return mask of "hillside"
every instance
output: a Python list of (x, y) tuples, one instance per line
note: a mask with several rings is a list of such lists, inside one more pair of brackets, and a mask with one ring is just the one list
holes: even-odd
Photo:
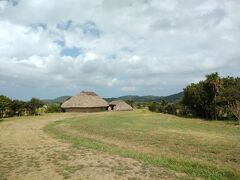
[(159, 102), (163, 100), (166, 100), (168, 102), (174, 102), (179, 100), (182, 99), (183, 95), (183, 92), (181, 92), (179, 93), (167, 96), (150, 96), (152, 95), (146, 96), (134, 96), (136, 95), (130, 96), (132, 95), (128, 96), (123, 96), (116, 98), (103, 98), (106, 100), (110, 102), (110, 101), (118, 99), (125, 100), (131, 100), (139, 102), (153, 102), (151, 101)]
[(46, 99), (42, 100), (43, 102), (47, 104), (54, 103), (62, 103), (69, 99), (71, 96), (61, 96), (59, 97), (58, 97), (54, 99)]
[[(138, 102), (153, 102), (151, 101), (159, 102), (163, 100), (166, 100), (168, 102), (174, 102), (180, 100), (183, 96), (183, 92), (181, 92), (179, 93), (167, 96), (150, 96), (152, 95), (146, 96), (137, 96), (135, 95), (121, 96), (117, 98), (111, 97), (113, 98), (104, 98), (105, 100), (109, 102), (117, 99), (124, 100), (132, 100)], [(69, 99), (72, 96), (60, 96), (60, 97), (53, 99), (48, 99), (42, 100), (43, 102), (47, 104), (52, 103), (62, 103)]]

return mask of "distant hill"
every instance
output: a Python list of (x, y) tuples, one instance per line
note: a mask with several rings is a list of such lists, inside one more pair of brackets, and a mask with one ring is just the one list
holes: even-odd
[(184, 93), (182, 92), (174, 94), (167, 96), (166, 95), (163, 99), (169, 102), (174, 102), (182, 100), (182, 99), (184, 95)]
[(124, 100), (131, 100), (139, 102), (153, 102), (151, 101), (159, 102), (163, 100), (167, 100), (165, 101), (172, 103), (170, 102), (174, 102), (182, 99), (183, 97), (183, 92), (181, 92), (179, 93), (167, 96), (150, 96), (152, 95), (146, 96), (137, 96), (133, 95), (127, 96), (123, 96), (116, 98), (104, 98), (105, 100), (109, 102), (117, 99)]
[(62, 96), (58, 97), (54, 99), (48, 99), (42, 100), (45, 104), (56, 103), (62, 103), (69, 99), (70, 98), (72, 97), (70, 96)]
[[(154, 96), (148, 95), (150, 96), (134, 96), (136, 95), (123, 96), (116, 98), (104, 98), (105, 100), (109, 102), (117, 99), (124, 100), (131, 100), (139, 102), (153, 102), (151, 101), (159, 102), (163, 100), (166, 100), (168, 102), (174, 102), (182, 99), (183, 95), (183, 92), (181, 92), (179, 93), (167, 96)], [(47, 104), (52, 103), (62, 103), (69, 99), (72, 96), (62, 96), (55, 99), (48, 99), (42, 100), (43, 102)]]

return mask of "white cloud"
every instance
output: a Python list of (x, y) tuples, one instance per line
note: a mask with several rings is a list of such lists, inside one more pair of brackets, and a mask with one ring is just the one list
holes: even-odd
[(97, 59), (98, 57), (95, 53), (89, 52), (88, 53), (87, 52), (83, 61), (85, 62), (89, 61), (93, 61)]
[[(239, 75), (240, 55), (238, 48), (240, 44), (240, 3), (234, 0), (224, 1), (208, 0), (200, 1), (182, 0), (184, 1), (168, 0), (161, 1), (155, 0), (149, 1), (143, 0), (117, 1), (105, 0), (90, 1), (66, 0), (60, 1), (54, 0), (50, 2), (45, 0), (34, 1), (22, 0), (14, 5), (5, 1), (0, 2), (0, 85), (7, 86), (6, 82), (11, 82), (14, 86), (35, 88), (42, 87), (72, 87), (80, 89), (83, 87), (99, 89), (115, 88), (120, 91), (152, 94), (159, 90), (159, 95), (181, 90), (186, 84), (194, 80), (203, 78), (204, 74), (217, 71), (224, 74)], [(72, 50), (63, 56), (62, 50)], [(169, 87), (176, 88), (169, 92)], [(75, 55), (71, 56), (74, 51)], [(113, 91), (111, 95), (115, 95)]]
[(117, 84), (119, 80), (116, 78), (114, 78), (110, 80), (107, 84), (107, 86), (111, 87), (115, 85), (117, 85)]
[(123, 87), (120, 89), (127, 92), (131, 92), (136, 91), (136, 87), (133, 87), (129, 86), (131, 87), (126, 86), (124, 87)]
[(4, 0), (5, 1), (0, 1), (0, 10), (3, 10), (6, 6), (8, 2)]
[(56, 46), (53, 42), (54, 38), (42, 29), (34, 29), (31, 27), (22, 25), (14, 24), (8, 21), (0, 21), (0, 57), (14, 57), (18, 58), (22, 57), (26, 57), (34, 55), (40, 55), (45, 56), (53, 53), (58, 50)]

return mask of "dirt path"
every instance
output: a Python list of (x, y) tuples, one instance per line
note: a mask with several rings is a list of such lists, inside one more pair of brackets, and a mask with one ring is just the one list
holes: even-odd
[(43, 132), (42, 128), (50, 122), (78, 116), (82, 116), (86, 114), (68, 113), (64, 113), (62, 114), (54, 114), (36, 117), (29, 117), (11, 118), (0, 123), (0, 180), (7, 179), (33, 179), (38, 180), (45, 179), (171, 179), (182, 178), (183, 175), (164, 169), (144, 166), (138, 162), (134, 160), (111, 155), (83, 148), (81, 149), (74, 149), (70, 144), (61, 142), (59, 140), (55, 139)]

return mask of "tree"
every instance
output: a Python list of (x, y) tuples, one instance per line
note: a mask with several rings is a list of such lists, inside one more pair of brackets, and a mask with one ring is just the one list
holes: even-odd
[(139, 101), (137, 104), (136, 102), (136, 107), (137, 109), (141, 109), (142, 107), (142, 105)]
[(36, 98), (32, 98), (28, 103), (27, 101), (27, 108), (30, 116), (31, 115), (37, 115), (37, 109), (43, 106), (44, 104), (42, 101)]
[(208, 106), (211, 118), (212, 119), (217, 119), (218, 117), (217, 99), (217, 97), (219, 94), (222, 87), (222, 81), (217, 72), (209, 75), (206, 75), (206, 79), (204, 83), (205, 89), (208, 95)]
[(231, 105), (236, 103), (236, 100), (240, 101), (240, 78), (235, 78), (231, 77), (221, 78), (219, 77), (218, 73), (214, 73), (206, 76), (206, 81), (201, 81), (198, 83), (187, 86), (184, 90), (184, 95), (182, 103), (186, 106), (189, 107), (192, 112), (196, 115), (208, 119), (229, 118), (232, 116)]
[(163, 99), (161, 102), (162, 107), (163, 106), (167, 106), (168, 104), (168, 102), (167, 101)]
[(217, 98), (217, 104), (220, 110), (221, 114), (221, 115), (223, 118), (227, 118), (229, 119), (233, 117), (232, 110), (232, 106), (236, 104), (236, 101), (240, 101), (240, 78), (227, 77), (222, 79), (223, 83), (223, 85), (218, 97)]
[(18, 100), (13, 100), (11, 103), (11, 107), (12, 115), (16, 115), (19, 116), (23, 115), (26, 110), (26, 102)]
[(185, 88), (184, 91), (184, 96), (182, 101), (183, 105), (187, 106), (192, 110), (192, 114), (198, 116), (205, 118), (209, 118), (210, 114), (210, 112), (208, 96), (207, 92), (204, 87), (205, 85), (203, 81), (200, 82), (196, 84), (193, 83)]
[(48, 104), (46, 109), (46, 113), (63, 112), (62, 111), (62, 109), (60, 104), (55, 103), (51, 104)]
[[(167, 101), (166, 100), (162, 100), (160, 104), (158, 106), (158, 111), (164, 113), (169, 113), (168, 110), (170, 110), (166, 108), (169, 106)], [(170, 114), (171, 114), (171, 113), (170, 112)]]
[(7, 117), (11, 116), (11, 109), (10, 107), (11, 103), (11, 99), (8, 98), (8, 97), (1, 95), (0, 98), (0, 118)]
[(196, 115), (202, 117), (209, 119), (209, 118), (213, 119), (217, 119), (220, 111), (220, 109), (217, 103), (218, 97), (219, 96), (223, 86), (223, 82), (221, 78), (219, 77), (218, 73), (213, 73), (209, 75), (206, 75), (206, 79), (205, 81), (201, 81), (198, 83), (187, 86), (184, 90), (183, 104), (186, 105), (191, 108)]
[(132, 107), (134, 107), (134, 101), (132, 100), (126, 100), (126, 103), (130, 105)]
[(165, 107), (167, 108), (165, 108), (167, 113), (176, 115), (177, 113), (177, 109), (175, 104), (169, 104)]
[(230, 109), (234, 115), (237, 119), (239, 123), (240, 126), (240, 101), (236, 101), (234, 104), (230, 105)]
[(159, 112), (159, 103), (155, 102), (153, 102), (148, 106), (150, 107), (148, 107), (150, 111), (155, 112)]

